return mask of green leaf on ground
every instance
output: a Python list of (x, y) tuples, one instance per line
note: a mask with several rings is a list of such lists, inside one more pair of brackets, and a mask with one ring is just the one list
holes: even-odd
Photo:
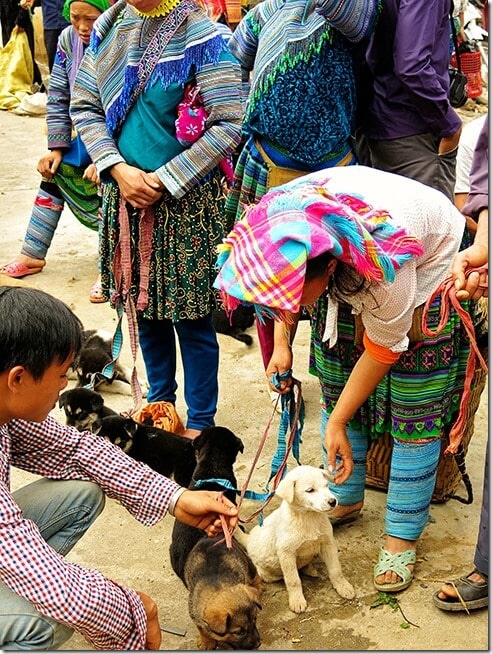
[(382, 605), (390, 605), (394, 611), (398, 610), (399, 608), (398, 600), (391, 594), (380, 591), (378, 591), (377, 597), (373, 604), (369, 608), (375, 608)]

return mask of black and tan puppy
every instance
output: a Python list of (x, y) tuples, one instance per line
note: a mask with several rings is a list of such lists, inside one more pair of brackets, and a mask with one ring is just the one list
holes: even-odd
[(130, 418), (117, 415), (111, 415), (102, 419), (97, 434), (111, 441), (133, 458), (143, 462), (156, 471), (168, 477), (172, 476), (176, 482), (182, 486), (187, 487), (190, 483), (196, 462), (193, 441), (177, 434), (150, 425), (139, 423)]
[[(242, 441), (229, 429), (222, 427), (208, 427), (197, 437), (192, 441), (196, 458), (196, 464), (191, 481), (188, 485), (189, 489), (198, 488), (206, 490), (224, 491), (224, 487), (220, 484), (209, 480), (218, 479), (227, 479), (235, 490), (237, 482), (233, 469), (233, 465), (239, 452), (243, 452), (244, 448)], [(188, 555), (196, 543), (206, 534), (201, 530), (175, 521), (173, 528), (170, 550), (170, 556), (173, 569), (184, 583), (184, 568)], [(236, 503), (236, 493), (232, 491), (225, 491), (225, 495), (233, 502)], [(206, 483), (199, 485), (201, 481), (206, 481)]]
[(233, 538), (233, 549), (228, 549), (222, 536), (212, 538), (203, 538), (194, 546), (187, 559), (184, 572), (185, 584), (189, 590), (189, 612), (199, 631), (199, 648), (203, 650), (215, 649), (219, 646), (242, 650), (257, 649), (260, 644), (260, 637), (256, 624), (257, 613), (261, 606), (261, 581), (254, 565), (242, 546)]
[[(260, 640), (256, 625), (256, 617), (260, 602), (261, 583), (254, 566), (243, 548), (233, 538), (233, 548), (229, 551), (224, 542), (217, 544), (222, 538), (209, 539), (202, 530), (175, 521), (173, 528), (170, 555), (172, 568), (189, 590), (189, 612), (200, 633), (199, 649), (213, 649), (219, 644), (236, 649), (253, 649), (259, 646)], [(224, 491), (223, 485), (214, 480), (227, 480), (235, 490), (238, 484), (233, 469), (238, 453), (244, 450), (242, 441), (227, 428), (219, 427), (208, 427), (193, 441), (197, 462), (189, 488), (195, 488)], [(224, 494), (232, 501), (236, 502), (236, 492), (232, 490), (225, 490)]]
[(103, 397), (95, 391), (81, 387), (77, 387), (64, 392), (59, 396), (59, 407), (64, 410), (66, 418), (66, 424), (75, 427), (80, 431), (88, 430), (96, 433), (101, 424), (101, 420), (106, 416), (117, 415), (117, 413), (105, 405)]
[[(74, 368), (76, 372), (79, 386), (83, 386), (89, 384), (92, 378), (95, 373), (101, 373), (107, 364), (111, 362), (113, 358), (112, 348), (113, 342), (113, 338), (112, 334), (103, 330), (83, 330), (84, 344), (82, 349), (74, 364)], [(111, 379), (106, 380), (110, 385), (115, 379), (131, 385), (131, 372), (116, 360), (114, 364), (113, 374)]]

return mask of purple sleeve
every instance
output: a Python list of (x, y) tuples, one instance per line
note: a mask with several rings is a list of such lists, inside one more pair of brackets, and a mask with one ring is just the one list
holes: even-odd
[(443, 31), (449, 33), (449, 17), (443, 10), (441, 1), (428, 2), (420, 0), (411, 2), (401, 2), (397, 11), (397, 22), (393, 45), (394, 71), (396, 76), (411, 95), (416, 108), (430, 129), (442, 137), (451, 136), (461, 127), (461, 119), (451, 106), (448, 98), (449, 82), (448, 77), (449, 39), (441, 38)]
[(476, 220), (481, 210), (488, 207), (488, 117), (479, 135), (474, 152), (470, 174), (470, 190), (465, 204), (462, 209), (463, 214), (471, 217)]

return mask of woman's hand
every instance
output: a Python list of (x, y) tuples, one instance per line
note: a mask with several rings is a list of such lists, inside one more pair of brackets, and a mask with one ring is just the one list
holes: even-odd
[(153, 204), (160, 199), (162, 195), (161, 184), (154, 179), (151, 174), (145, 172), (140, 169), (125, 163), (120, 163), (111, 167), (110, 173), (117, 183), (124, 200), (135, 208), (145, 208)]
[(52, 179), (58, 168), (62, 159), (63, 154), (63, 150), (59, 149), (54, 149), (46, 155), (39, 160), (37, 167), (37, 171), (44, 177), (48, 179)]
[(221, 513), (225, 518), (229, 531), (231, 531), (236, 527), (238, 520), (238, 512), (236, 506), (220, 493), (211, 491), (186, 490), (179, 497), (174, 508), (174, 517), (181, 522), (204, 530), (208, 536), (212, 537), (217, 535), (223, 531), (220, 517)]
[(100, 183), (99, 175), (98, 174), (95, 166), (92, 162), (85, 170), (83, 174), (83, 178), (88, 180), (92, 182), (97, 185)]
[(157, 606), (153, 600), (146, 594), (140, 591), (136, 591), (142, 601), (147, 617), (147, 622), (146, 645), (145, 649), (150, 650), (158, 650), (161, 643), (161, 631), (159, 622)]
[[(350, 443), (346, 433), (346, 424), (338, 423), (329, 419), (327, 425), (325, 433), (325, 444), (327, 452), (327, 458), (328, 472), (334, 474), (334, 483), (341, 484), (347, 480), (352, 473), (354, 465)], [(337, 465), (336, 461), (337, 454), (341, 460)]]
[(292, 376), (285, 380), (280, 381), (280, 388), (278, 388), (270, 382), (271, 377), (276, 374), (280, 375), (292, 370), (293, 364), (293, 359), (292, 346), (299, 318), (299, 314), (289, 314), (292, 322), (286, 323), (279, 321), (274, 321), (274, 346), (271, 358), (266, 370), (266, 374), (269, 381), (271, 390), (284, 394), (288, 392), (292, 384)]
[(270, 384), (270, 389), (284, 395), (288, 392), (292, 384), (292, 377), (280, 381), (280, 389), (270, 382), (272, 376), (276, 374), (280, 375), (292, 369), (293, 356), (291, 347), (287, 343), (283, 344), (275, 345), (270, 361), (266, 369), (266, 375)]

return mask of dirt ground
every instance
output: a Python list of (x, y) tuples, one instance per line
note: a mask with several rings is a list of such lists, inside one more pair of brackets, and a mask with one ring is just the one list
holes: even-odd
[[(471, 570), (476, 538), (482, 489), (484, 452), (487, 438), (487, 394), (485, 390), (476, 419), (476, 430), (468, 451), (467, 465), (475, 493), (475, 502), (469, 506), (453, 501), (432, 505), (430, 521), (420, 541), (414, 584), (397, 596), (400, 609), (385, 605), (372, 608), (377, 596), (372, 584), (372, 571), (384, 534), (385, 491), (368, 489), (362, 519), (336, 529), (342, 567), (357, 591), (355, 600), (341, 600), (325, 577), (302, 581), (309, 608), (299, 616), (288, 610), (283, 583), (265, 585), (263, 607), (258, 620), (263, 650), (488, 650), (488, 610), (481, 610), (470, 615), (445, 613), (434, 607), (430, 598), (441, 582)], [(197, 632), (187, 612), (187, 591), (171, 569), (168, 551), (173, 518), (167, 518), (150, 529), (139, 524), (116, 502), (109, 500), (102, 516), (69, 555), (73, 562), (98, 569), (113, 579), (150, 594), (158, 605), (162, 627), (184, 630), (185, 636), (164, 631), (161, 650), (195, 650)], [(9, 112), (0, 112), (0, 135), (3, 154), (0, 165), (0, 263), (6, 263), (18, 253), (39, 181), (35, 166), (45, 149), (45, 125), (43, 117), (18, 116)], [(240, 486), (246, 479), (259, 442), (268, 425), (272, 411), (254, 329), (250, 331), (255, 339), (251, 348), (221, 334), (220, 395), (217, 424), (227, 426), (243, 439), (245, 450), (237, 461), (236, 472)], [(97, 273), (97, 235), (82, 227), (68, 211), (64, 212), (49, 253), (45, 270), (26, 281), (61, 298), (71, 306), (87, 328), (102, 328), (112, 332), (116, 326), (115, 312), (106, 304), (90, 305), (88, 293)], [(302, 322), (295, 345), (295, 376), (301, 380), (306, 407), (306, 417), (301, 448), (301, 463), (319, 466), (321, 462), (319, 431), (319, 402), (317, 381), (307, 374), (308, 324)], [(275, 417), (268, 432), (268, 439), (249, 487), (261, 492), (267, 480), (279, 424)], [(107, 405), (117, 410), (132, 409), (132, 398), (121, 386), (103, 392)], [(76, 634), (66, 643), (66, 650), (87, 650), (88, 644)], [(11, 481), (14, 489), (33, 479), (30, 475), (14, 469)], [(127, 364), (132, 364), (126, 331), (122, 357)], [(242, 516), (247, 518), (255, 507), (250, 502), (243, 505)], [(179, 398), (177, 408), (184, 417), (184, 405)], [(138, 356), (137, 367), (144, 377), (142, 361)], [(52, 413), (63, 419), (58, 408)]]

